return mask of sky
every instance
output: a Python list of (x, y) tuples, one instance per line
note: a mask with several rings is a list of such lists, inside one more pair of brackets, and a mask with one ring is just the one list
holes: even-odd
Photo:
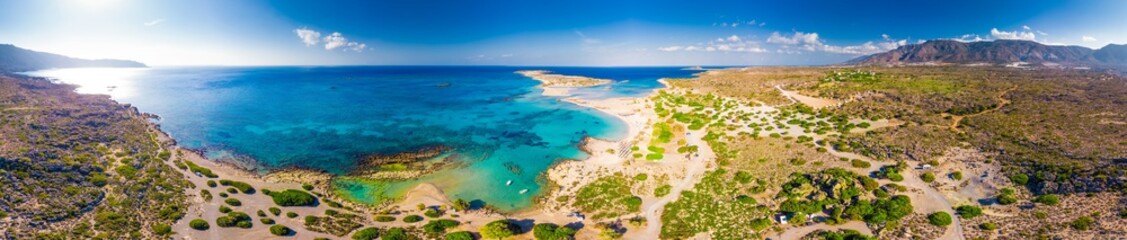
[(953, 39), (963, 41), (989, 41), (999, 39), (1021, 39), (1056, 45), (1078, 45), (1094, 48), (1127, 42), (1127, 1), (1113, 0), (1072, 1), (1036, 0), (1014, 1), (912, 1), (681, 1), (641, 0), (501, 1), (485, 0), (463, 1), (339, 1), (115, 0), (0, 0), (0, 42), (35, 50), (93, 59), (107, 58), (137, 60), (150, 65), (532, 65), (573, 66), (811, 65), (835, 63), (932, 39)]

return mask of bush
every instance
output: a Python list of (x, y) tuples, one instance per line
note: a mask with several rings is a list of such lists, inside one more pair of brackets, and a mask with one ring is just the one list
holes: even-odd
[(446, 234), (444, 238), (446, 240), (474, 240), (473, 234), (467, 231), (457, 231), (459, 232), (454, 232)]
[(354, 233), (351, 238), (354, 240), (374, 240), (378, 238), (379, 236), (379, 229), (374, 227), (369, 227), (360, 230)]
[(218, 209), (219, 212), (222, 213), (229, 213), (233, 210), (232, 209), (224, 205), (221, 205)]
[(241, 212), (231, 212), (224, 216), (218, 217), (216, 220), (216, 224), (220, 227), (228, 227), (251, 228), (252, 226), (251, 220), (250, 216), (245, 213)]
[(273, 214), (275, 216), (279, 216), (281, 214), (281, 210), (279, 208), (275, 207), (271, 207), (267, 210)]
[(956, 171), (949, 174), (949, 177), (954, 180), (959, 181), (963, 178), (962, 172), (960, 171)]
[(1016, 174), (1012, 176), (1011, 175), (1010, 179), (1014, 184), (1019, 185), (1025, 185), (1027, 184), (1029, 179), (1028, 175), (1022, 174)]
[(213, 198), (213, 196), (209, 191), (205, 189), (201, 189), (200, 194), (200, 195), (206, 202), (210, 202)]
[(929, 215), (928, 216), (929, 223), (933, 225), (940, 226), (946, 226), (952, 223), (952, 217), (946, 212), (936, 212)]
[(1073, 229), (1081, 231), (1085, 231), (1090, 229), (1092, 224), (1094, 224), (1094, 220), (1091, 217), (1087, 216), (1083, 216), (1076, 219), (1069, 224)]
[(381, 239), (384, 240), (407, 240), (411, 238), (407, 233), (407, 231), (403, 228), (397, 227), (393, 227), (388, 230)]
[(275, 224), (275, 221), (273, 219), (269, 218), (260, 218), (260, 222), (266, 225), (271, 225)]
[(272, 191), (265, 194), (271, 196), (275, 204), (282, 206), (315, 206), (317, 202), (316, 198), (308, 193), (300, 190), (289, 189), (282, 192), (274, 192)]
[(304, 189), (307, 191), (312, 191), (314, 187), (315, 186), (313, 186), (309, 184), (303, 184), (302, 187)]
[(1017, 202), (1018, 201), (1016, 197), (1015, 197), (1011, 194), (1006, 194), (1005, 193), (998, 195), (996, 198), (998, 203), (1002, 205), (1009, 205)]
[(172, 233), (172, 228), (168, 224), (158, 223), (157, 223), (152, 226), (153, 233), (157, 235), (162, 236), (168, 235)]
[(373, 219), (377, 222), (392, 222), (396, 220), (397, 219), (393, 216), (385, 215), (380, 215), (378, 216), (377, 216)]
[(299, 216), (297, 213), (291, 212), (287, 212), (286, 215), (289, 218), (295, 218)]
[(283, 225), (274, 225), (269, 228), (269, 229), (271, 233), (277, 236), (287, 236), (293, 234), (294, 232), (293, 230)]
[(664, 184), (654, 189), (654, 196), (658, 197), (662, 197), (667, 195), (670, 193), (672, 186), (667, 184)]
[(961, 205), (963, 206), (958, 206), (956, 209), (957, 214), (963, 218), (969, 219), (982, 215), (982, 211), (980, 207), (969, 205)]
[(536, 240), (565, 240), (570, 239), (574, 236), (577, 231), (573, 229), (566, 227), (561, 227), (555, 224), (549, 223), (542, 223), (534, 225), (533, 230), (533, 234)]
[(993, 230), (997, 229), (997, 225), (994, 223), (990, 222), (986, 222), (979, 225), (979, 228), (983, 230)]
[(212, 187), (212, 188), (217, 187), (217, 183), (213, 180), (209, 180), (206, 182), (207, 186)]
[(931, 172), (925, 172), (920, 176), (922, 181), (923, 181), (926, 183), (930, 183), (935, 181), (935, 175)]
[(430, 218), (437, 218), (441, 216), (442, 216), (443, 213), (442, 212), (435, 209), (428, 209), (425, 213), (424, 211), (424, 215)]
[(206, 220), (200, 219), (194, 219), (189, 222), (189, 226), (193, 229), (199, 230), (204, 231), (202, 230), (207, 230), (210, 228), (209, 224)]
[(226, 198), (230, 196), (226, 193), (222, 192), (221, 191), (218, 195), (221, 197)]
[(418, 215), (410, 215), (405, 217), (404, 216), (403, 221), (406, 223), (414, 223), (419, 222), (423, 220), (423, 217)]
[(266, 213), (262, 210), (257, 210), (256, 215), (259, 217), (267, 217)]
[(224, 200), (225, 203), (232, 206), (241, 206), (241, 201), (235, 198), (228, 198)]
[(642, 199), (637, 196), (633, 196), (625, 199), (625, 204), (628, 208), (629, 209), (638, 209), (642, 203)]
[(503, 219), (488, 223), (479, 230), (482, 238), (491, 239), (500, 239), (512, 236), (516, 234), (519, 230), (519, 227), (514, 224), (510, 223), (508, 219)]
[(457, 221), (448, 219), (442, 219), (438, 220), (432, 220), (423, 226), (424, 231), (430, 234), (437, 234), (444, 233), (447, 229), (455, 227), (461, 224)]
[(244, 182), (228, 180), (224, 179), (219, 181), (220, 185), (226, 186), (230, 186), (236, 188), (240, 192), (244, 193), (245, 194), (251, 194), (255, 193), (255, 190), (251, 185)]
[(852, 167), (859, 168), (867, 168), (871, 167), (871, 163), (858, 159), (852, 159), (851, 162)]
[(1048, 194), (1044, 195), (1038, 196), (1033, 199), (1033, 202), (1041, 203), (1046, 205), (1053, 206), (1058, 204), (1060, 200), (1059, 199), (1057, 195), (1051, 194)]

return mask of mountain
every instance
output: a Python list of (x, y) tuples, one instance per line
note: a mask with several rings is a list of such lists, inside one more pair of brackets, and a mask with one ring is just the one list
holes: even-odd
[(879, 53), (850, 60), (845, 64), (868, 65), (936, 62), (945, 63), (995, 63), (1000, 64), (1016, 62), (1041, 63), (1054, 63), (1070, 65), (1083, 65), (1092, 63), (1097, 61), (1093, 56), (1094, 50), (1079, 46), (1062, 46), (1046, 45), (1031, 41), (1009, 40), (1004, 40), (972, 42), (962, 42), (951, 40), (932, 40), (919, 44), (906, 45), (884, 53)]
[(8, 72), (29, 71), (42, 69), (57, 68), (94, 67), (148, 67), (140, 62), (125, 60), (103, 59), (96, 60), (78, 59), (56, 54), (34, 51), (17, 47), (10, 44), (0, 44), (0, 72)]
[(1092, 55), (1096, 60), (1100, 62), (1105, 64), (1118, 65), (1127, 65), (1127, 44), (1119, 45), (1114, 44), (1110, 44), (1106, 46), (1095, 51)]

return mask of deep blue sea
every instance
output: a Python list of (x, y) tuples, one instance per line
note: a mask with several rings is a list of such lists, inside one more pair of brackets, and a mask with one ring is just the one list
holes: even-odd
[(516, 210), (531, 206), (531, 200), (542, 188), (538, 178), (551, 164), (562, 159), (584, 159), (588, 157), (576, 146), (586, 136), (612, 140), (622, 139), (626, 131), (624, 123), (594, 110), (559, 101), (559, 97), (543, 97), (536, 81), (514, 73), (519, 70), (549, 70), (557, 73), (611, 79), (616, 81), (613, 85), (576, 90), (572, 93), (583, 98), (601, 98), (644, 95), (661, 86), (656, 79), (670, 77), (688, 77), (697, 72), (674, 67), (587, 68), (573, 67), (498, 67), (367, 66), (361, 67), (162, 67), (143, 69), (63, 69), (27, 73), (81, 86), (78, 92), (105, 94), (120, 102), (134, 105), (142, 111), (159, 115), (158, 123), (184, 147), (204, 150), (209, 159), (224, 159), (252, 163), (262, 172), (277, 168), (296, 167), (319, 169), (343, 175), (355, 170), (358, 159), (371, 154), (391, 154), (439, 145), (453, 149), (450, 154), (460, 163), (458, 167), (415, 180), (396, 182), (362, 181), (343, 177), (332, 184), (338, 192), (360, 202), (376, 202), (397, 195), (420, 181), (437, 184), (449, 197), (483, 201), (505, 210)]

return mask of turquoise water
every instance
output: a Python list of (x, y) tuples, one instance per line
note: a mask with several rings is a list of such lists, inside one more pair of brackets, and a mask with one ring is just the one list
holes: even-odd
[(413, 67), (203, 67), (135, 69), (74, 69), (33, 72), (28, 75), (45, 76), (82, 86), (78, 92), (110, 94), (115, 100), (137, 106), (141, 111), (160, 115), (158, 123), (185, 147), (204, 150), (207, 158), (244, 163), (261, 172), (288, 167), (319, 169), (343, 175), (356, 170), (358, 159), (371, 154), (391, 154), (440, 145), (454, 149), (449, 154), (462, 165), (415, 180), (402, 182), (339, 181), (334, 184), (341, 192), (360, 202), (375, 202), (393, 195), (419, 182), (435, 183), (451, 197), (482, 201), (508, 211), (528, 207), (541, 188), (538, 178), (551, 164), (562, 159), (584, 159), (588, 156), (576, 147), (584, 136), (613, 140), (621, 139), (626, 131), (624, 123), (602, 113), (541, 95), (535, 81), (513, 73), (518, 70), (545, 69), (560, 73), (612, 79), (617, 82), (609, 86), (584, 89), (574, 92), (582, 98), (600, 98), (644, 95), (661, 85), (655, 80), (665, 77), (687, 77), (697, 72), (671, 68)]

